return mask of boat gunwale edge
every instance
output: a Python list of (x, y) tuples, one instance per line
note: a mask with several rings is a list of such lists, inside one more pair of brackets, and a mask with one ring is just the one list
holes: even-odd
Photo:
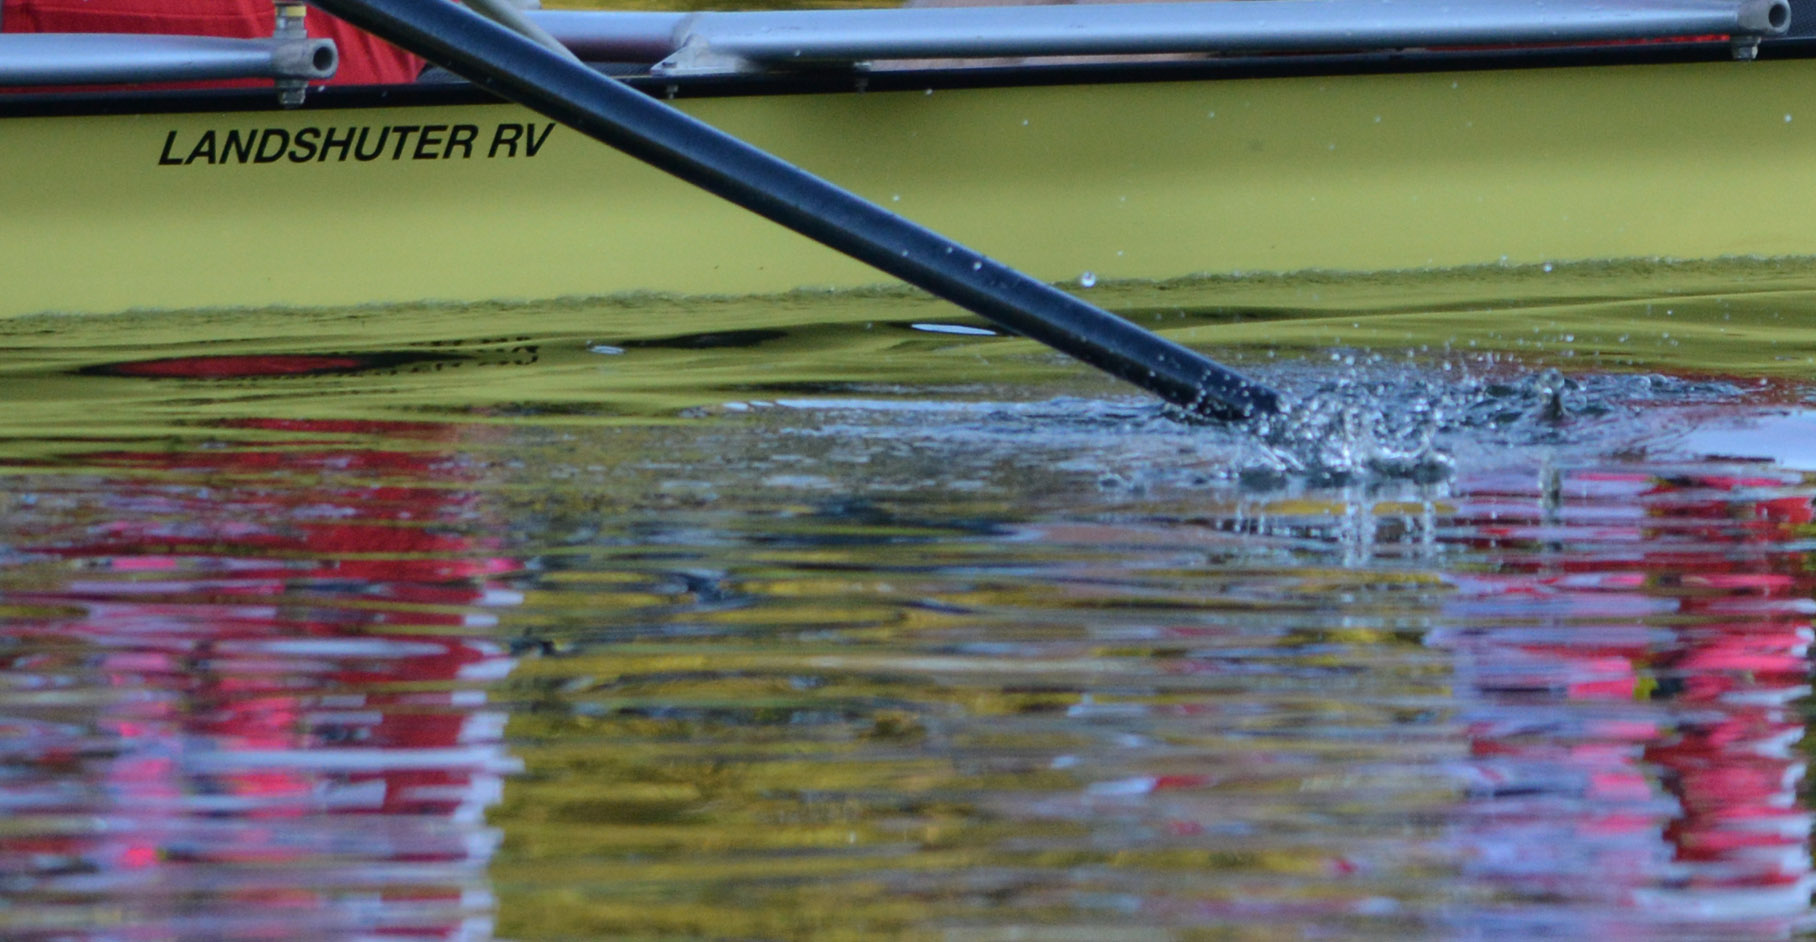
[[(648, 94), (673, 100), (788, 95), (1234, 80), (1704, 63), (1732, 61), (1728, 43), (1704, 41), (1580, 47), (1441, 50), (1402, 50), (1355, 54), (1254, 56), (1156, 61), (1036, 62), (1008, 65), (949, 64), (935, 67), (869, 70), (834, 68), (795, 71), (660, 77), (641, 74), (618, 76), (628, 84)], [(301, 108), (282, 108), (271, 88), (107, 90), (0, 94), (0, 118), (301, 111), (493, 104), (504, 101), (485, 89), (456, 80), (401, 85), (313, 87)], [(1816, 37), (1797, 37), (1761, 42), (1760, 60), (1816, 59)]]

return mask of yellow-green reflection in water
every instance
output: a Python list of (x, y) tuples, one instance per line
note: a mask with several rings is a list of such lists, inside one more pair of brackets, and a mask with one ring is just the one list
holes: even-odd
[[(1018, 398), (1089, 389), (1117, 396), (1126, 390), (1026, 340), (917, 332), (917, 323), (988, 326), (951, 306), (903, 288), (746, 298), (617, 297), (492, 305), (252, 312), (165, 312), (84, 319), (78, 329), (58, 318), (28, 318), (0, 325), (0, 343), (17, 352), (8, 398), (30, 411), (13, 419), (108, 434), (158, 429), (162, 415), (181, 425), (240, 410), (251, 399), (277, 414), (318, 414), (325, 402), (339, 415), (412, 418), (444, 411), (482, 422), (493, 407), (532, 411), (544, 422), (559, 422), (565, 410), (589, 416), (666, 417), (683, 408), (843, 384), (882, 388), (894, 383), (989, 389)], [(1803, 260), (1732, 260), (1712, 263), (1641, 262), (1351, 275), (1240, 276), (1099, 285), (1079, 293), (1100, 305), (1238, 365), (1347, 348), (1409, 359), (1515, 354), (1525, 366), (1800, 378), (1816, 363), (1816, 328), (1804, 314), (1816, 285), (1816, 264)], [(287, 388), (222, 379), (200, 397), (156, 386), (133, 389), (59, 378), (53, 367), (76, 369), (112, 359), (259, 354), (271, 352), (408, 355), (389, 376), (376, 364), (341, 381), (316, 376)], [(105, 397), (114, 426), (81, 405), (91, 396)]]
[[(581, 300), (474, 308), (187, 313), (1, 323), (5, 497), (0, 504), (0, 715), (13, 745), (0, 784), (0, 927), (9, 937), (831, 939), (1467, 938), (1499, 937), (1792, 938), (1809, 930), (1804, 705), (1812, 614), (1816, 425), (1808, 390), (1816, 275), (1805, 263), (1729, 262), (1098, 285), (1089, 295), (1307, 398), (1314, 423), (1280, 432), (1182, 424), (1129, 390), (1016, 338), (928, 329), (978, 323), (910, 293)], [(1358, 457), (1291, 468), (1321, 447)], [(1443, 461), (1379, 462), (1398, 448)]]

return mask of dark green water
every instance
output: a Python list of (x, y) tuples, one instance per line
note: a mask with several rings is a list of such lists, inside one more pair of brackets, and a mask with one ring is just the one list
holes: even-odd
[(491, 309), (196, 314), (0, 324), (0, 473), (0, 936), (16, 940), (321, 939), (1785, 939), (1809, 935), (1811, 875), (1805, 733), (1816, 556), (1815, 278), (1800, 265), (1106, 286), (1096, 298), (1255, 372), (1306, 403), (1294, 418), (1256, 429), (1184, 425), (1137, 395), (1012, 339), (927, 328), (973, 322), (906, 295), (578, 302)]

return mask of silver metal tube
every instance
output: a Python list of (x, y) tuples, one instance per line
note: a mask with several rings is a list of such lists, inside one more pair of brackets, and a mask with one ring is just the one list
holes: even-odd
[(766, 64), (850, 62), (880, 59), (1186, 53), (1293, 53), (1498, 44), (1594, 42), (1718, 34), (1741, 38), (1782, 35), (1790, 23), (1788, 0), (1612, 0), (1581, 4), (1540, 4), (1525, 0), (1254, 0), (1248, 1), (949, 8), (913, 8), (673, 14), (544, 11), (529, 15), (585, 59), (655, 63), (688, 47), (715, 60)]
[[(1534, 4), (1528, 0), (1252, 0), (1238, 3), (1220, 2), (701, 13), (696, 14), (586, 11), (531, 11), (526, 16), (586, 60), (655, 64), (674, 57), (714, 69), (897, 59), (1196, 53), (1254, 54), (1520, 43), (1563, 43), (1718, 34), (1744, 39), (1784, 34), (1790, 17), (1788, 0), (1611, 0), (1578, 6)], [(196, 81), (235, 78), (327, 79), (338, 64), (332, 41), (88, 34), (0, 34), (0, 85), (35, 85)]]
[(526, 15), (583, 59), (596, 62), (654, 63), (672, 54), (678, 46), (677, 36), (682, 25), (697, 14), (637, 12), (531, 10)]
[(339, 62), (331, 39), (284, 40), (124, 34), (46, 34), (0, 34), (0, 85), (21, 86), (196, 81), (242, 78), (283, 78), (321, 80), (332, 77)]
[(466, 0), (466, 6), (484, 17), (527, 37), (562, 56), (576, 62), (580, 61), (578, 56), (525, 14), (525, 9), (513, 0)]

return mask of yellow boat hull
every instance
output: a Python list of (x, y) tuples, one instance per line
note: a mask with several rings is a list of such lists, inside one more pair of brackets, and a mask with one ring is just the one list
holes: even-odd
[[(1154, 279), (1235, 272), (1372, 271), (1613, 259), (1816, 256), (1816, 64), (1784, 60), (754, 95), (679, 100), (685, 111), (1046, 281)], [(659, 293), (739, 295), (885, 283), (884, 276), (513, 105), (461, 104), (0, 118), (0, 316), (156, 309), (307, 307)]]

